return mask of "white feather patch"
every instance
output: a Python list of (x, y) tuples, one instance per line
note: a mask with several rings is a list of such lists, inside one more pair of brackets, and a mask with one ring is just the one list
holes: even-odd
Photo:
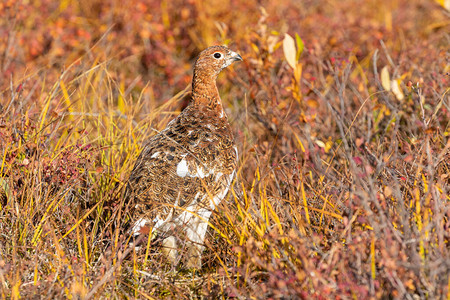
[(205, 171), (204, 169), (199, 166), (197, 167), (196, 171), (193, 175), (189, 172), (189, 168), (187, 164), (187, 162), (184, 158), (178, 163), (176, 172), (178, 176), (183, 177), (183, 178), (187, 176), (194, 178), (194, 177), (198, 177), (202, 179), (213, 174), (214, 174), (215, 169), (212, 169), (206, 172)]
[(202, 179), (208, 175), (210, 174), (206, 174), (204, 173), (202, 168), (198, 167), (197, 168), (197, 174), (196, 174), (193, 176), (190, 177), (198, 177), (202, 178)]
[(185, 177), (189, 172), (186, 160), (184, 159), (183, 159), (178, 163), (177, 168), (177, 175), (181, 177)]

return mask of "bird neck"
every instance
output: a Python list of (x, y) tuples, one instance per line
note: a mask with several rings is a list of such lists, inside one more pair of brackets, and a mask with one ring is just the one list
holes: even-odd
[(207, 106), (213, 109), (218, 111), (219, 113), (223, 111), (222, 105), (219, 93), (216, 84), (216, 76), (213, 72), (208, 72), (196, 71), (194, 74), (192, 84), (192, 101), (194, 105), (200, 105)]

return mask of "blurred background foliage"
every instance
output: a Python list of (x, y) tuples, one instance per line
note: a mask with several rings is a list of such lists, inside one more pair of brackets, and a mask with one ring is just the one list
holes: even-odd
[[(4, 0), (0, 5), (0, 227), (0, 290), (3, 298), (100, 298), (281, 298), (357, 298), (442, 299), (450, 297), (449, 217), (450, 149), (449, 57), (450, 31), (449, 6), (447, 1), (360, 1), (354, 0), (332, 1), (226, 1), (133, 1), (129, 0), (49, 1)], [(201, 50), (213, 44), (225, 44), (242, 55), (244, 61), (221, 73), (217, 83), (239, 147), (240, 168), (233, 188), (217, 210), (209, 230), (203, 269), (196, 273), (166, 265), (158, 251), (130, 252), (127, 233), (120, 230), (122, 222), (117, 200), (143, 142), (159, 130), (188, 104), (193, 61)]]

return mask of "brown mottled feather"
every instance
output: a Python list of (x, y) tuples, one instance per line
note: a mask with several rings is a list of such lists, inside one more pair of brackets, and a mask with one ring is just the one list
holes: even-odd
[[(188, 228), (193, 227), (193, 232), (203, 220), (191, 216), (181, 215), (187, 210), (202, 216), (201, 210), (205, 218), (209, 218), (209, 214), (222, 199), (228, 190), (234, 175), (237, 163), (237, 154), (231, 129), (226, 115), (223, 110), (222, 103), (216, 85), (216, 79), (221, 70), (236, 60), (242, 60), (239, 55), (222, 46), (213, 46), (200, 53), (195, 65), (192, 86), (192, 100), (179, 116), (170, 122), (167, 127), (148, 141), (141, 152), (131, 173), (126, 193), (129, 201), (133, 201), (130, 206), (135, 208), (133, 214), (135, 218), (145, 218), (153, 226), (159, 226), (158, 231), (165, 231), (169, 224)], [(198, 268), (200, 257), (189, 264)], [(222, 58), (213, 57), (219, 52)], [(181, 221), (192, 224), (180, 224)]]

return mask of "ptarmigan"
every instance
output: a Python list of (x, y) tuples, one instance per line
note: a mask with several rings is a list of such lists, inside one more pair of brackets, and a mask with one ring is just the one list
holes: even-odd
[(179, 261), (178, 251), (184, 243), (187, 250), (186, 268), (200, 268), (203, 243), (211, 214), (227, 193), (235, 175), (238, 155), (230, 125), (223, 108), (216, 84), (216, 78), (221, 71), (234, 62), (242, 60), (241, 56), (224, 46), (212, 46), (201, 52), (195, 63), (192, 84), (192, 99), (186, 108), (160, 132), (149, 140), (140, 154), (132, 171), (127, 188), (128, 199), (130, 206), (135, 208), (133, 215), (135, 221), (133, 231), (135, 236), (140, 234), (144, 226), (150, 227), (152, 237), (156, 234), (163, 237), (163, 247), (170, 260), (175, 264)]

